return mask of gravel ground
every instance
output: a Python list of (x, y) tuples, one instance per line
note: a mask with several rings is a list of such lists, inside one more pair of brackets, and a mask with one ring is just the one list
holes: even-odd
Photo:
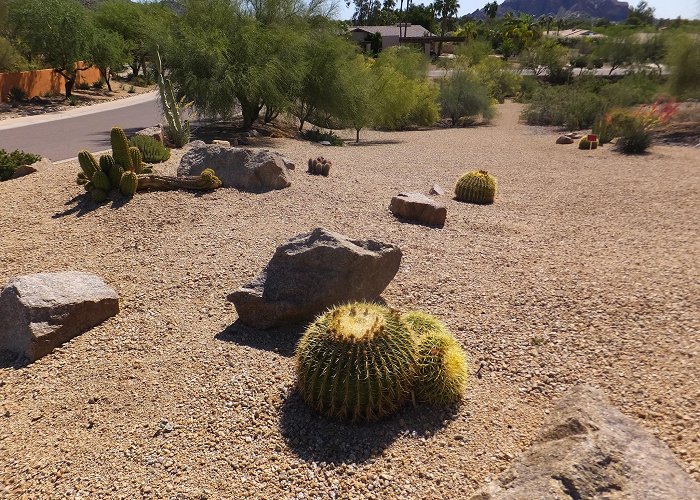
[[(667, 443), (688, 472), (700, 479), (699, 247), (700, 149), (658, 146), (642, 157), (624, 157), (606, 148), (588, 152), (554, 144), (555, 132), (545, 135), (517, 123), (519, 105), (504, 104), (494, 126), (396, 133), (364, 132), (362, 145), (330, 148), (288, 139), (273, 139), (270, 144), (298, 163), (291, 189), (258, 195), (226, 190), (200, 195), (187, 192), (139, 193), (130, 203), (98, 206), (74, 199), (82, 191), (73, 182), (78, 166), (68, 163), (0, 186), (0, 282), (21, 274), (72, 269), (100, 274), (121, 293), (123, 312), (26, 368), (0, 367), (0, 495), (25, 498), (68, 497), (271, 498), (462, 498), (505, 468), (531, 441), (556, 397), (576, 383), (601, 386), (614, 403)], [(373, 238), (400, 245), (404, 253), (403, 265), (383, 297), (397, 309), (421, 308), (437, 314), (448, 324), (468, 353), (473, 375), (463, 404), (453, 411), (410, 406), (395, 417), (371, 426), (350, 426), (326, 421), (308, 412), (293, 389), (293, 349), (303, 327), (260, 332), (241, 326), (225, 296), (257, 274), (283, 240), (321, 225), (357, 238)], [(426, 191), (435, 181), (447, 190), (448, 219), (444, 230), (397, 222), (386, 209), (392, 195), (401, 190)], [(462, 171), (485, 168), (499, 178), (499, 192), (494, 206), (473, 206), (451, 200), (450, 189)], [(334, 161), (330, 178), (305, 174), (305, 159), (322, 154)]]

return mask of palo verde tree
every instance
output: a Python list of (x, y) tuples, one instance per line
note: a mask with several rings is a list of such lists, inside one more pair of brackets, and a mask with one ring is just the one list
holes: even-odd
[(13, 0), (10, 5), (9, 20), (15, 33), (31, 50), (35, 54), (41, 54), (44, 61), (66, 79), (65, 88), (66, 98), (70, 97), (78, 74), (91, 66), (91, 50), (94, 38), (93, 27), (85, 9), (77, 0)]
[(112, 74), (120, 71), (130, 60), (130, 55), (125, 41), (119, 34), (105, 29), (96, 28), (94, 42), (91, 51), (93, 63), (97, 66), (103, 79), (104, 79), (109, 91), (112, 91), (111, 82)]

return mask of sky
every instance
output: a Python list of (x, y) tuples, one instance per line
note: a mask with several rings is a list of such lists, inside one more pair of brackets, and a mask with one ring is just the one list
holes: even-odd
[[(647, 0), (648, 4), (655, 9), (655, 17), (660, 18), (676, 18), (680, 16), (687, 19), (698, 19), (700, 16), (700, 2), (693, 0)], [(457, 0), (460, 6), (459, 15), (463, 15), (468, 14), (484, 6), (490, 0)], [(352, 15), (353, 9), (345, 7), (345, 0), (339, 0), (340, 6), (338, 17), (342, 19), (349, 19)], [(622, 0), (627, 2), (631, 5), (637, 5), (638, 0)], [(416, 4), (425, 4), (432, 3), (428, 0), (423, 1), (415, 0)], [(499, 5), (504, 0), (498, 0)]]

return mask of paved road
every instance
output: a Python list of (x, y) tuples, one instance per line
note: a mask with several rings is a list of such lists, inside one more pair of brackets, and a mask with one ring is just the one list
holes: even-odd
[(117, 101), (55, 113), (0, 121), (0, 148), (10, 151), (16, 149), (38, 154), (57, 161), (76, 157), (79, 150), (102, 151), (110, 148), (110, 129), (116, 125), (123, 127), (127, 133), (154, 125), (162, 120), (156, 93), (149, 94)]

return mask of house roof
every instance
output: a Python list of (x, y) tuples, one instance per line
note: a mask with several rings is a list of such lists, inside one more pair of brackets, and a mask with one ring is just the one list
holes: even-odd
[(431, 36), (435, 36), (428, 30), (420, 25), (407, 24), (404, 32), (404, 26), (401, 26), (401, 34), (399, 25), (377, 26), (359, 26), (351, 27), (350, 31), (356, 32), (360, 31), (372, 34), (379, 32), (382, 37), (397, 37), (401, 36), (410, 37), (416, 37)]
[(547, 36), (561, 38), (598, 38), (604, 36), (599, 34), (595, 33), (590, 30), (582, 29), (567, 29), (558, 31), (554, 29), (550, 29), (549, 33), (545, 32), (543, 33)]

